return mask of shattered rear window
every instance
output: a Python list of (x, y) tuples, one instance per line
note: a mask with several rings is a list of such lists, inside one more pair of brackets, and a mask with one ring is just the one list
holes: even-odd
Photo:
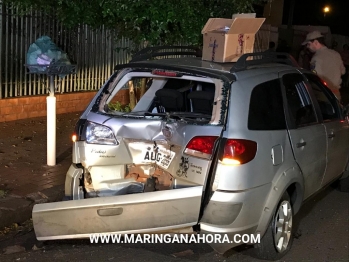
[(217, 125), (222, 123), (222, 100), (226, 100), (223, 90), (223, 82), (218, 79), (188, 75), (180, 73), (157, 70), (148, 72), (137, 72), (133, 71), (125, 74), (121, 77), (117, 77), (109, 83), (107, 90), (99, 101), (98, 110), (101, 113), (117, 117), (134, 118), (145, 118), (158, 119), (169, 118), (201, 124), (206, 124)]

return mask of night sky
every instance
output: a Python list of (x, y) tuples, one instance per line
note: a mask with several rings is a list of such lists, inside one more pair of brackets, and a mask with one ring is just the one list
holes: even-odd
[[(293, 19), (293, 25), (316, 25), (329, 26), (332, 34), (340, 34), (344, 35), (349, 36), (349, 0), (295, 0), (295, 5)], [(284, 0), (283, 24), (288, 24), (289, 10), (291, 0)], [(330, 6), (331, 11), (324, 16), (323, 8), (326, 6)]]

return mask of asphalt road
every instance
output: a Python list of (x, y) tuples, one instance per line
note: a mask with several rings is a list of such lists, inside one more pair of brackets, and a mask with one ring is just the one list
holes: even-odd
[[(121, 262), (132, 261), (207, 261), (211, 262), (226, 261), (246, 261), (250, 262), (259, 261), (251, 256), (251, 249), (244, 247), (236, 248), (229, 251), (223, 256), (216, 253), (206, 244), (90, 244), (88, 240), (50, 241), (42, 243), (36, 243), (34, 232), (29, 229), (11, 232), (0, 238), (0, 251), (4, 250), (10, 246), (17, 245), (24, 247), (27, 251), (6, 255), (2, 253), (0, 257), (0, 261), (115, 261)], [(280, 261), (326, 261), (330, 262), (349, 261), (349, 252), (348, 248), (349, 242), (348, 226), (349, 208), (349, 194), (337, 191), (334, 187), (329, 187), (316, 196), (306, 202), (294, 220), (296, 230), (292, 250)], [(33, 250), (34, 245), (39, 246), (39, 250)]]

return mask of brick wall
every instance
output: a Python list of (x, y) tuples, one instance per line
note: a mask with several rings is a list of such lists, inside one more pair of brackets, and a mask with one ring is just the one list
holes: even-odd
[(130, 102), (129, 90), (127, 89), (122, 89), (117, 92), (117, 94), (112, 98), (113, 99), (109, 102), (114, 103), (118, 101), (123, 106), (128, 105)]
[[(46, 94), (41, 96), (35, 96), (14, 98), (10, 98), (0, 99), (0, 122), (14, 121), (14, 120), (30, 118), (44, 116), (46, 116)], [(78, 93), (60, 94), (56, 94), (56, 113), (59, 114), (72, 112), (83, 111), (87, 106), (90, 102), (96, 93), (97, 92), (80, 92)]]

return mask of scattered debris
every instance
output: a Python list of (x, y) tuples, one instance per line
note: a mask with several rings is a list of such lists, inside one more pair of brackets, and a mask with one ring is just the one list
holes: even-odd
[(25, 196), (25, 198), (30, 200), (36, 203), (36, 204), (41, 203), (46, 203), (48, 201), (48, 197), (44, 194), (40, 192), (34, 192), (36, 193), (31, 193)]
[(32, 248), (33, 251), (41, 250), (43, 247), (39, 247), (36, 245), (35, 244)]
[(172, 254), (171, 255), (176, 258), (177, 257), (181, 257), (193, 255), (195, 253), (190, 249), (180, 252)]
[(33, 226), (32, 219), (30, 219), (21, 224), (14, 223), (10, 226), (3, 228), (0, 232), (0, 236), (11, 235), (17, 235), (21, 233), (24, 233), (29, 232), (33, 230)]
[(39, 191), (38, 193), (42, 198), (47, 199), (48, 199), (48, 196), (47, 196), (41, 192)]
[(4, 247), (4, 251), (3, 249), (5, 255), (11, 254), (15, 253), (24, 252), (26, 251), (24, 247), (17, 245), (13, 245), (15, 246), (9, 246), (5, 248)]
[(7, 191), (0, 189), (0, 198), (3, 198), (7, 195)]

